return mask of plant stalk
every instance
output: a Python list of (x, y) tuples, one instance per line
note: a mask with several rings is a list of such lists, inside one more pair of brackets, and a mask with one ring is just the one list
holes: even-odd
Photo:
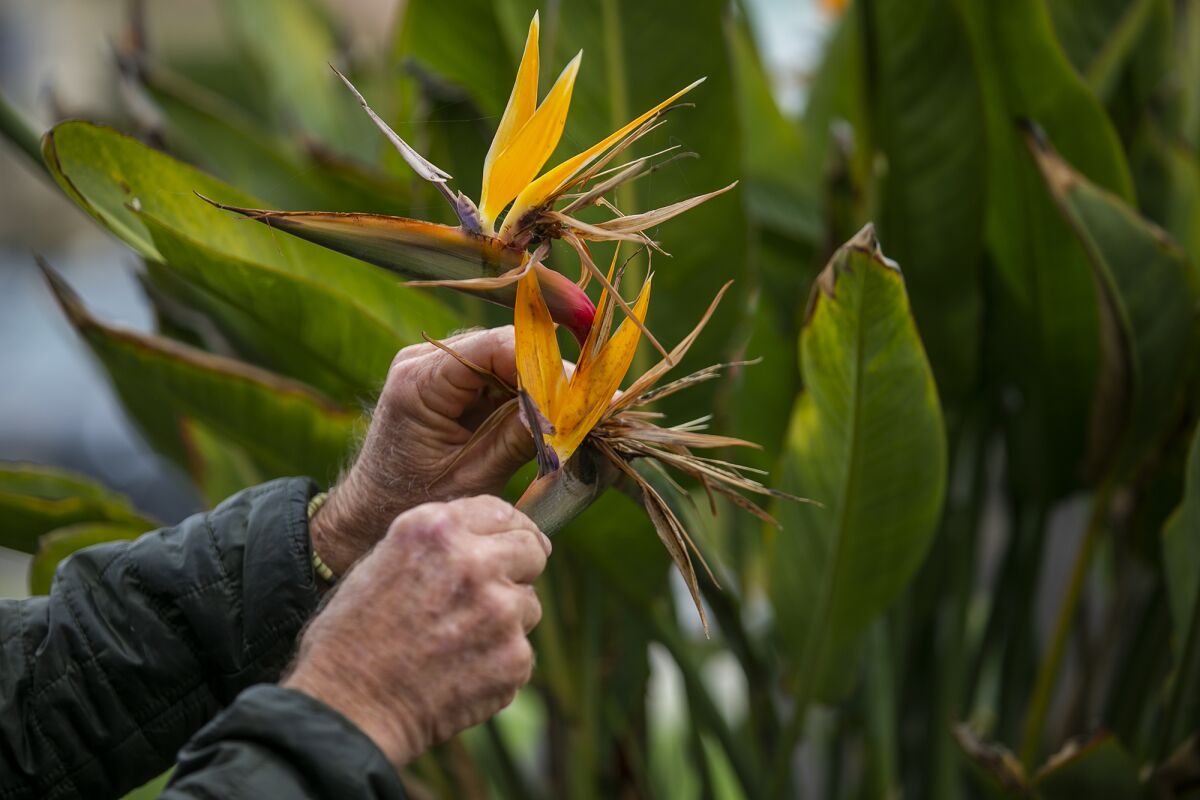
[(1026, 716), (1020, 753), (1022, 762), (1027, 769), (1032, 769), (1040, 751), (1042, 733), (1049, 707), (1052, 692), (1056, 684), (1067, 642), (1071, 632), (1095, 551), (1102, 531), (1110, 499), (1115, 486), (1115, 478), (1110, 474), (1093, 499), (1087, 526), (1073, 565), (1071, 577), (1060, 607), (1050, 645), (1040, 664), (1033, 693)]
[(900, 790), (896, 733), (896, 690), (892, 647), (886, 618), (878, 618), (867, 632), (867, 735), (869, 744), (868, 761), (868, 775), (871, 796), (887, 800), (900, 797)]
[(516, 503), (516, 507), (531, 518), (546, 535), (551, 537), (582, 513), (621, 476), (618, 470), (589, 446), (585, 445), (558, 470), (533, 481)]
[(40, 170), (45, 171), (46, 168), (42, 158), (40, 137), (35, 128), (11, 103), (5, 94), (0, 91), (0, 135), (9, 140), (12, 144), (29, 158)]
[(955, 475), (955, 466), (969, 465), (962, 497), (948, 507), (944, 519), (948, 557), (951, 567), (947, 585), (949, 607), (938, 626), (939, 667), (931, 734), (934, 740), (930, 796), (947, 800), (961, 795), (959, 756), (949, 726), (961, 716), (967, 699), (966, 688), (969, 667), (966, 640), (967, 614), (972, 595), (979, 518), (986, 489), (987, 423), (985, 415), (976, 411), (968, 416), (956, 431), (955, 465), (951, 466), (951, 474)]

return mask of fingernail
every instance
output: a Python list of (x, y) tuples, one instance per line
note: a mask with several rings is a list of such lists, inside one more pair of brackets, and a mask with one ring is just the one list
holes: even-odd
[(545, 534), (539, 531), (543, 541), (544, 547), (548, 556), (552, 553), (553, 547), (550, 538)]

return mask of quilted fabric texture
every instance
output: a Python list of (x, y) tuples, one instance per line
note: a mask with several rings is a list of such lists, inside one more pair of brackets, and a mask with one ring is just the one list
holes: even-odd
[(0, 602), (0, 800), (118, 797), (172, 766), (181, 747), (188, 744), (167, 797), (402, 796), (397, 776), (373, 743), (339, 715), (314, 700), (276, 687), (248, 688), (277, 680), (293, 653), (299, 632), (317, 606), (318, 596), (312, 573), (306, 506), (316, 487), (306, 478), (280, 479), (239, 493), (214, 510), (127, 542), (83, 549), (60, 565), (50, 596)]

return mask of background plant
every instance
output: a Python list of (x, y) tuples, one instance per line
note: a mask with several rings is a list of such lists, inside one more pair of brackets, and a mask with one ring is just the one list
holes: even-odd
[[(739, 187), (661, 228), (674, 258), (657, 260), (652, 330), (668, 347), (682, 337), (728, 277), (735, 288), (679, 370), (760, 355), (764, 362), (662, 404), (678, 420), (713, 413), (721, 429), (766, 444), (757, 461), (775, 485), (824, 506), (780, 505), (781, 532), (725, 508), (712, 520), (703, 495), (679, 509), (716, 568), (724, 590), (704, 586), (715, 636), (702, 639), (649, 523), (631, 500), (611, 491), (561, 535), (542, 589), (547, 615), (535, 638), (540, 670), (513, 710), (423, 759), (408, 776), (417, 795), (750, 797), (1185, 796), (1197, 786), (1200, 658), (1200, 434), (1196, 434), (1195, 265), (1200, 257), (1200, 7), (1164, 0), (854, 0), (841, 15), (798, 121), (776, 107), (743, 6), (710, 0), (659, 3), (562, 1), (541, 9), (545, 65), (587, 49), (563, 149), (595, 140), (698, 75), (709, 77), (667, 129), (639, 144), (637, 156), (677, 142), (697, 153), (620, 192), (622, 210), (654, 208), (740, 177)], [(84, 121), (59, 124), (44, 141), (6, 105), (2, 127), (89, 214), (142, 256), (141, 277), (158, 316), (158, 335), (132, 334), (96, 317), (47, 266), (48, 284), (149, 442), (193, 479), (209, 503), (267, 477), (301, 473), (329, 483), (346, 460), (393, 351), (421, 337), (506, 318), (474, 301), (404, 288), (384, 272), (207, 207), (193, 192), (238, 206), (386, 212), (439, 220), (445, 205), (387, 149), (326, 65), (335, 62), (412, 142), (466, 186), (473, 186), (510, 85), (534, 2), (410, 0), (398, 18), (392, 51), (348, 54), (339, 47), (338, 21), (305, 2), (223, 3), (230, 45), (203, 62), (179, 60), (135, 35), (120, 53), (120, 78), (137, 102), (111, 119), (132, 137)], [(136, 535), (155, 523), (97, 484), (45, 468), (12, 464), (0, 471), (0, 544), (36, 553), (30, 587), (45, 592), (56, 561), (85, 544)], [(680, 717), (662, 712), (662, 674), (678, 675), (686, 703)]]

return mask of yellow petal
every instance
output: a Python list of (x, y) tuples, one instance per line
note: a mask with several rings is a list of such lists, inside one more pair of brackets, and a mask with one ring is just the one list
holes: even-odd
[(513, 139), (534, 113), (537, 103), (539, 71), (539, 38), (540, 24), (539, 15), (536, 10), (530, 24), (522, 57), (509, 100), (484, 162), (481, 204), (489, 197), (488, 184), (493, 162), (509, 145)]
[(589, 163), (654, 115), (702, 82), (701, 78), (653, 107), (598, 143), (555, 167), (522, 189), (517, 196), (500, 232), (502, 238), (511, 232), (526, 212), (541, 205), (561, 191), (564, 185)]
[(514, 315), (516, 365), (522, 388), (529, 394), (541, 413), (557, 428), (557, 417), (561, 399), (567, 391), (567, 383), (554, 325), (542, 294), (536, 270), (530, 270), (518, 283)]
[(492, 161), (484, 182), (480, 205), (481, 218), (489, 228), (502, 210), (538, 173), (556, 148), (562, 133), (570, 103), (574, 84), (583, 51), (569, 62), (540, 106), (513, 137), (511, 141)]
[[(573, 374), (567, 392), (555, 417), (556, 433), (551, 439), (551, 445), (564, 463), (605, 413), (632, 363), (640, 337), (640, 328), (627, 318), (596, 356)], [(634, 315), (643, 322), (647, 312), (651, 290), (651, 277), (647, 279), (633, 307)]]

